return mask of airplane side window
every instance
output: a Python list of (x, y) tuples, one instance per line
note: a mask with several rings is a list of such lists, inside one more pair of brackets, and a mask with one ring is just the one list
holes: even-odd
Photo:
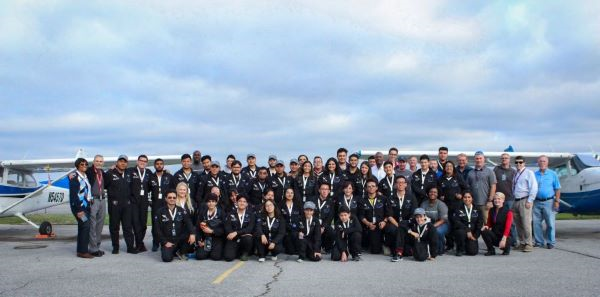
[(574, 160), (575, 159), (571, 159), (570, 161), (571, 167), (571, 175), (575, 175), (581, 171), (577, 169), (579, 168)]
[(19, 176), (18, 172), (12, 172), (10, 170), (7, 179), (7, 184), (12, 185), (18, 185), (19, 177)]
[(566, 165), (562, 165), (562, 166), (557, 167), (554, 169), (558, 177), (561, 178), (561, 177), (569, 175), (569, 172)]
[(4, 174), (4, 168), (2, 167), (0, 167), (0, 183), (2, 183), (4, 179), (3, 180)]
[(23, 184), (27, 187), (34, 187), (36, 186), (36, 182), (32, 175), (28, 174), (26, 174), (25, 176), (24, 174), (24, 178), (25, 184)]

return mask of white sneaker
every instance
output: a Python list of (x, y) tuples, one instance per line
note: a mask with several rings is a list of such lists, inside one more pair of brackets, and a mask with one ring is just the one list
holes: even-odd
[(303, 261), (303, 259), (299, 258), (296, 260), (298, 263), (302, 263)]
[(260, 263), (265, 262), (265, 258), (260, 258), (259, 257), (258, 262), (262, 262)]
[(271, 256), (271, 260), (273, 261), (277, 261), (278, 259), (278, 257), (276, 256)]

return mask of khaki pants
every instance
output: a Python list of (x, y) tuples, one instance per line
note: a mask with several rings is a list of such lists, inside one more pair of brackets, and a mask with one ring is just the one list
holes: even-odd
[(532, 246), (532, 208), (526, 209), (525, 205), (527, 201), (527, 198), (525, 198), (515, 202), (513, 206), (513, 214), (514, 220), (517, 230), (519, 243), (527, 245)]
[(483, 225), (485, 225), (487, 223), (488, 215), (490, 208), (487, 207), (487, 205), (476, 205), (477, 209), (482, 216), (483, 221)]

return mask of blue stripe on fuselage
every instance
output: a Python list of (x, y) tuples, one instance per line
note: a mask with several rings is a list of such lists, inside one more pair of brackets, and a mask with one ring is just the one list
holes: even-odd
[(565, 204), (560, 206), (560, 212), (564, 212), (581, 214), (600, 213), (600, 189), (582, 192), (572, 193), (561, 193), (561, 199), (573, 206), (572, 208), (568, 208)]
[(0, 195), (21, 195), (28, 194), (38, 189), (39, 187), (28, 188), (16, 186), (6, 185), (0, 185)]

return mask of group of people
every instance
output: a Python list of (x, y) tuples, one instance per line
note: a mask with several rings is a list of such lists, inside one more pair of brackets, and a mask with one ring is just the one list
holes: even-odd
[[(76, 172), (70, 176), (70, 205), (78, 223), (77, 256), (84, 258), (101, 257), (104, 253), (99, 247), (105, 212), (107, 205), (113, 255), (120, 252), (119, 232), (121, 228), (129, 254), (148, 251), (143, 242), (146, 234), (149, 208), (152, 221), (152, 251), (161, 250), (162, 261), (170, 262), (176, 257), (232, 261), (238, 258), (244, 261), (254, 254), (260, 263), (269, 258), (275, 261), (280, 253), (297, 255), (297, 261), (319, 261), (328, 253), (333, 261), (360, 261), (363, 250), (373, 254), (389, 254), (393, 263), (410, 256), (419, 261), (432, 260), (452, 249), (457, 256), (479, 254), (478, 238), (482, 237), (487, 249), (486, 256), (495, 255), (497, 246), (507, 256), (513, 247), (528, 253), (536, 246), (555, 247), (554, 216), (560, 200), (560, 185), (557, 175), (548, 168), (548, 157), (540, 156), (536, 173), (527, 168), (523, 157), (517, 155), (513, 169), (509, 153), (502, 154), (502, 162), (493, 169), (487, 168), (484, 153), (479, 151), (474, 154), (474, 167), (469, 167), (466, 154), (457, 155), (457, 165), (448, 159), (448, 149), (440, 146), (437, 160), (432, 160), (426, 155), (404, 159), (394, 147), (388, 151), (387, 160), (381, 151), (359, 164), (359, 156), (340, 147), (335, 158), (323, 159), (316, 155), (311, 162), (305, 154), (291, 160), (287, 172), (284, 162), (271, 155), (267, 167), (258, 167), (255, 154), (247, 154), (246, 167), (231, 154), (224, 165), (199, 151), (181, 156), (181, 168), (173, 174), (166, 171), (163, 159), (154, 160), (154, 171), (149, 170), (147, 155), (138, 156), (136, 166), (130, 167), (128, 156), (120, 155), (115, 165), (107, 171), (103, 170), (103, 156), (95, 156), (91, 167), (83, 157), (75, 161)], [(542, 221), (546, 222), (546, 233), (542, 228)]]

